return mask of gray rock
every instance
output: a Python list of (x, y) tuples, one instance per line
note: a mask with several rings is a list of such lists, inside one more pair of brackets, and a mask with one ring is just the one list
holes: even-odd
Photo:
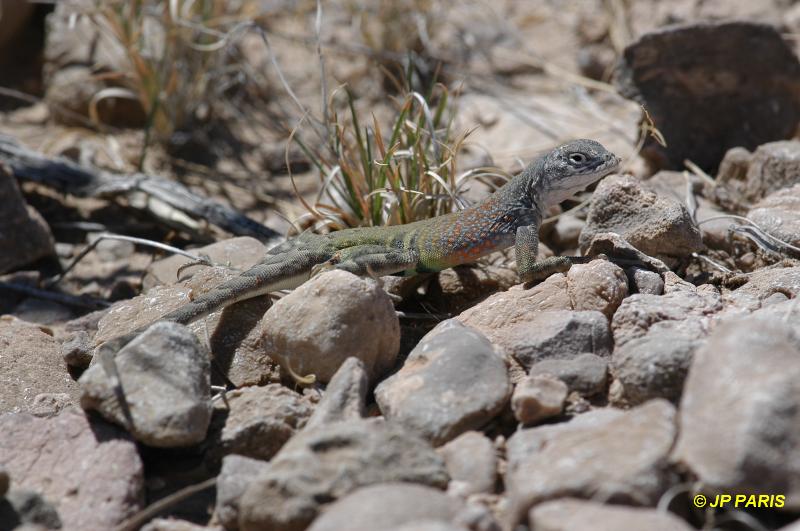
[(669, 322), (680, 322), (692, 327), (699, 335), (710, 327), (712, 316), (723, 308), (719, 294), (696, 291), (674, 291), (661, 295), (635, 294), (625, 299), (615, 314), (611, 324), (614, 337), (615, 348), (619, 348), (629, 341), (643, 336), (653, 327), (658, 328)]
[(271, 384), (263, 387), (248, 387), (226, 392), (225, 399), (218, 402), (215, 407), (214, 416), (209, 432), (214, 440), (214, 448), (211, 452), (216, 456), (236, 454), (257, 459), (270, 460), (292, 436), (305, 425), (313, 410), (313, 406), (299, 394), (278, 384)]
[(528, 369), (538, 362), (547, 359), (571, 359), (588, 352), (603, 357), (609, 356), (611, 352), (611, 337), (608, 322), (603, 314), (597, 311), (562, 311), (537, 312), (529, 315), (527, 321), (503, 330), (505, 334), (502, 339), (506, 352)]
[(574, 249), (578, 247), (578, 239), (581, 231), (585, 225), (585, 221), (570, 214), (565, 213), (560, 215), (555, 224), (552, 239), (558, 249)]
[(14, 489), (36, 491), (55, 505), (65, 529), (113, 529), (142, 508), (144, 500), (143, 467), (134, 442), (121, 430), (102, 421), (89, 421), (84, 415), (73, 410), (66, 410), (54, 418), (42, 419), (26, 414), (7, 414), (0, 417), (0, 465), (13, 479)]
[(668, 464), (668, 457), (676, 435), (675, 408), (666, 401), (655, 400), (624, 413), (619, 410), (596, 410), (579, 416), (569, 422), (526, 429), (516, 432), (507, 443), (508, 468), (506, 475), (506, 484), (510, 498), (512, 523), (523, 520), (531, 506), (546, 500), (567, 496), (589, 498), (612, 499), (619, 502), (654, 505), (673, 480)]
[(26, 204), (22, 196), (16, 180), (4, 164), (0, 164), (0, 205), (4, 205), (0, 212), (0, 249), (13, 251), (0, 253), (0, 274), (22, 267), (44, 257), (55, 255), (54, 241), (47, 224), (38, 212)]
[(462, 525), (454, 524), (436, 520), (418, 520), (413, 522), (396, 527), (392, 527), (389, 531), (470, 531), (469, 528)]
[(349, 531), (388, 531), (400, 525), (409, 525), (417, 521), (434, 520), (447, 523), (453, 521), (463, 508), (462, 502), (428, 486), (399, 483), (389, 483), (370, 486), (359, 489), (331, 505), (308, 529), (312, 531), (339, 531), (345, 529)]
[(65, 363), (69, 366), (79, 369), (85, 369), (89, 367), (93, 356), (93, 349), (91, 340), (88, 332), (81, 330), (73, 333), (62, 343), (60, 351)]
[(630, 283), (635, 288), (633, 293), (640, 293), (654, 295), (661, 295), (664, 290), (664, 282), (660, 274), (637, 266), (633, 266), (625, 270)]
[(481, 493), (490, 493), (494, 491), (497, 478), (497, 455), (492, 441), (480, 432), (470, 431), (462, 434), (438, 449), (439, 454), (444, 458), (447, 471), (451, 479), (448, 489), (450, 493), (465, 497), (472, 494)]
[(240, 502), (239, 527), (244, 530), (274, 529), (279, 530), (303, 530), (312, 522), (326, 503), (335, 501), (359, 487), (395, 481), (417, 483), (442, 488), (446, 486), (449, 479), (442, 459), (428, 443), (401, 427), (386, 423), (380, 418), (324, 424), (318, 428), (306, 429), (294, 436), (269, 463), (267, 470), (261, 473), (247, 489)]
[[(800, 246), (800, 184), (787, 188), (781, 189), (772, 193), (754, 205), (746, 216), (757, 224), (768, 234), (793, 246)], [(800, 159), (800, 150), (798, 150), (798, 159)]]
[(538, 362), (533, 365), (528, 373), (532, 376), (536, 376), (544, 374), (551, 374), (565, 383), (570, 391), (577, 392), (585, 396), (591, 396), (605, 390), (608, 378), (608, 361), (594, 354), (585, 353), (571, 359), (549, 359)]
[(365, 416), (366, 402), (366, 396), (368, 388), (368, 380), (364, 365), (359, 359), (351, 357), (347, 359), (336, 372), (326, 388), (322, 398), (315, 408), (311, 417), (307, 423), (307, 427), (312, 428), (328, 423), (350, 420), (356, 420)]
[(71, 308), (53, 301), (38, 299), (39, 298), (28, 297), (21, 302), (15, 307), (13, 312), (14, 316), (21, 320), (31, 323), (43, 325), (51, 325), (63, 323), (74, 318), (75, 314)]
[(108, 374), (104, 363), (96, 363), (83, 374), (79, 381), (82, 387), (81, 405), (84, 409), (97, 411), (109, 420), (127, 429), (139, 441), (155, 447), (173, 447), (190, 445), (202, 441), (205, 437), (211, 416), (210, 387), (210, 364), (208, 355), (195, 336), (184, 326), (169, 322), (160, 322), (155, 324), (120, 350), (113, 359), (125, 400), (124, 405), (119, 402), (115, 376)]
[(51, 504), (36, 492), (24, 490), (10, 490), (5, 497), (0, 499), (0, 528), (5, 529), (19, 529), (25, 526), (35, 526), (41, 529), (59, 529), (63, 526), (58, 512)]
[(706, 492), (780, 493), (786, 496), (784, 510), (795, 511), (800, 507), (800, 452), (793, 442), (800, 439), (800, 337), (790, 325), (766, 316), (751, 318), (731, 320), (716, 327), (704, 347), (699, 350), (691, 365), (680, 407), (680, 435), (672, 457), (693, 472)]
[(665, 138), (668, 146), (662, 147), (650, 137), (646, 138), (642, 154), (654, 167), (681, 170), (685, 159), (691, 160), (706, 170), (714, 171), (728, 148), (738, 145), (750, 149), (769, 141), (792, 137), (800, 117), (800, 105), (795, 95), (800, 88), (800, 64), (791, 48), (774, 26), (749, 22), (725, 20), (665, 27), (645, 34), (625, 48), (616, 83), (622, 94), (645, 106)]
[(318, 382), (327, 383), (342, 363), (351, 356), (361, 360), (373, 381), (393, 367), (396, 361), (400, 344), (399, 322), (390, 298), (373, 280), (360, 278), (344, 271), (332, 271), (315, 277), (275, 303), (267, 312), (262, 322), (262, 331), (266, 350), (273, 359), (300, 376), (315, 374)]
[(2, 317), (0, 321), (0, 413), (25, 411), (30, 412), (37, 408), (36, 397), (42, 393), (63, 393), (68, 395), (70, 402), (77, 403), (80, 393), (79, 386), (70, 376), (61, 358), (59, 346), (54, 338), (39, 327), (10, 317)]
[(746, 201), (755, 202), (781, 189), (791, 187), (800, 183), (800, 142), (792, 140), (766, 143), (755, 150), (750, 160), (742, 193), (743, 197)]
[(692, 531), (694, 528), (670, 512), (646, 508), (642, 508), (614, 505), (605, 505), (600, 503), (569, 498), (563, 498), (536, 505), (529, 513), (529, 527), (538, 531), (609, 531), (632, 530), (665, 531)]
[(568, 392), (568, 388), (566, 384), (552, 375), (540, 375), (538, 376), (528, 376), (516, 385), (511, 400), (511, 405), (514, 416), (519, 422), (525, 425), (531, 425), (541, 421), (562, 414)]
[(215, 519), (227, 530), (234, 531), (238, 529), (239, 505), (242, 496), (253, 481), (269, 467), (267, 462), (237, 455), (228, 455), (223, 458), (221, 470), (217, 478), (216, 486), (217, 492), (215, 510)]
[(654, 398), (663, 398), (676, 403), (680, 398), (688, 370), (695, 352), (702, 343), (702, 339), (697, 336), (695, 328), (676, 326), (656, 328), (643, 336), (627, 342), (614, 350), (611, 359), (611, 372), (621, 386), (621, 397), (626, 404), (633, 405), (643, 403)]
[(497, 415), (506, 403), (511, 391), (507, 368), (501, 356), (497, 354), (484, 336), (453, 319), (442, 323), (424, 337), (408, 357), (399, 371), (379, 384), (375, 391), (376, 402), (387, 419), (398, 423), (429, 440), (437, 446), (454, 438), (467, 430), (480, 428)]
[(644, 253), (663, 259), (667, 259), (686, 256), (703, 248), (700, 233), (684, 205), (668, 196), (660, 196), (648, 190), (636, 179), (630, 176), (611, 176), (600, 182), (592, 197), (587, 218), (587, 223), (580, 237), (581, 250), (585, 252), (589, 249), (591, 241), (595, 235), (610, 232), (617, 233), (634, 247)]
[(65, 393), (39, 393), (34, 399), (32, 406), (29, 411), (33, 415), (39, 417), (51, 417), (56, 415), (65, 409), (70, 408), (77, 407), (75, 402), (69, 394)]
[[(268, 295), (239, 302), (193, 323), (188, 326), (201, 340), (203, 344), (210, 344), (215, 365), (223, 370), (227, 379), (237, 386), (260, 385), (280, 380), (280, 375), (275, 362), (270, 358), (261, 337), (260, 321), (271, 304)], [(200, 267), (189, 270), (193, 275), (181, 283), (169, 286), (157, 286), (138, 296), (116, 304), (100, 318), (94, 338), (95, 346), (105, 341), (147, 326), (167, 313), (184, 305), (191, 300), (209, 291), (223, 282), (235, 277), (238, 273), (228, 269), (213, 267)]]

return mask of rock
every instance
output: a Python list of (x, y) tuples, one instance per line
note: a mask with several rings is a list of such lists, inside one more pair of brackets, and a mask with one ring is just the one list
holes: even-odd
[[(774, 237), (796, 247), (800, 246), (800, 184), (774, 192), (756, 204), (746, 216), (760, 226), (765, 232)], [(798, 150), (798, 161), (800, 164), (800, 150)]]
[(14, 250), (0, 254), (0, 274), (22, 267), (38, 260), (55, 254), (54, 241), (47, 224), (38, 212), (26, 204), (15, 179), (10, 171), (4, 164), (0, 164), (0, 203), (3, 207), (0, 211), (0, 249)]
[(684, 257), (703, 248), (700, 233), (684, 205), (668, 196), (660, 196), (648, 190), (636, 179), (630, 176), (615, 175), (606, 178), (599, 183), (592, 197), (585, 227), (580, 236), (580, 246), (584, 254), (588, 251), (592, 238), (598, 234), (609, 232), (617, 233), (634, 247), (644, 253), (663, 259)]
[(219, 401), (215, 407), (215, 414), (210, 429), (215, 447), (212, 453), (216, 455), (236, 454), (257, 459), (270, 460), (294, 434), (305, 425), (313, 410), (313, 406), (299, 394), (278, 384), (271, 384), (263, 387), (247, 387), (226, 392), (224, 400)]
[(262, 322), (262, 332), (267, 351), (272, 358), (299, 375), (315, 374), (318, 382), (327, 383), (342, 363), (351, 355), (362, 361), (372, 381), (384, 374), (395, 365), (400, 346), (399, 322), (390, 298), (375, 282), (343, 271), (332, 271), (315, 277), (275, 303), (267, 312)]
[(761, 302), (779, 292), (792, 298), (800, 297), (800, 267), (782, 267), (778, 266), (771, 268), (763, 268), (748, 274), (745, 278), (747, 282), (733, 291), (730, 295), (743, 298), (751, 298)]
[[(244, 271), (257, 264), (265, 255), (265, 246), (259, 241), (252, 237), (245, 236), (231, 238), (191, 250), (195, 256), (207, 256), (213, 263), (227, 266), (235, 270)], [(158, 285), (168, 285), (175, 284), (179, 279), (178, 271), (192, 261), (188, 258), (180, 255), (174, 255), (154, 262), (148, 269), (142, 282), (144, 290), (146, 290)], [(187, 268), (182, 271), (182, 276), (186, 276), (191, 269)], [(202, 268), (207, 266), (198, 265), (193, 267)]]
[(621, 394), (626, 404), (636, 405), (654, 398), (663, 398), (676, 403), (680, 398), (688, 370), (695, 352), (703, 342), (693, 327), (684, 327), (676, 326), (657, 328), (641, 337), (630, 340), (614, 350), (611, 359), (611, 372), (622, 387)]
[(750, 151), (740, 146), (729, 148), (720, 163), (716, 178), (717, 183), (726, 184), (736, 182), (741, 182), (746, 179), (747, 173), (752, 156)]
[(10, 317), (2, 317), (0, 321), (0, 414), (8, 412), (31, 412), (37, 408), (36, 397), (42, 393), (65, 393), (69, 398), (70, 402), (77, 403), (80, 393), (79, 386), (70, 376), (61, 358), (59, 347), (55, 339), (38, 327)]
[[(97, 411), (109, 420), (128, 429), (137, 440), (154, 447), (175, 447), (191, 445), (202, 441), (205, 437), (211, 416), (210, 387), (210, 365), (208, 355), (195, 336), (184, 326), (169, 322), (158, 322), (122, 348), (113, 359), (117, 374), (116, 378), (108, 374), (103, 362), (97, 363), (84, 372), (79, 381), (82, 387), (81, 405), (84, 409)], [(118, 377), (127, 404), (120, 404), (115, 381)]]
[(93, 347), (91, 339), (89, 335), (86, 331), (77, 331), (68, 336), (62, 344), (60, 350), (61, 356), (66, 364), (70, 367), (81, 369), (85, 369), (89, 367), (93, 356)]
[(509, 323), (504, 327), (495, 330), (487, 336), (505, 353), (511, 356), (528, 370), (534, 363), (547, 359), (570, 359), (588, 352), (603, 357), (609, 356), (611, 352), (611, 338), (608, 322), (603, 314), (597, 311), (574, 311), (561, 310), (533, 312), (525, 316), (525, 321)]
[(585, 221), (570, 214), (565, 213), (560, 215), (555, 224), (552, 237), (556, 247), (560, 250), (573, 249), (578, 248), (578, 239), (581, 231), (585, 225)]
[(268, 468), (253, 481), (241, 499), (239, 525), (244, 531), (261, 529), (304, 530), (317, 515), (324, 504), (335, 501), (359, 487), (380, 483), (402, 481), (444, 488), (447, 484), (448, 478), (443, 461), (428, 443), (403, 428), (384, 422), (381, 418), (332, 423), (304, 430), (293, 437), (269, 463)]
[(426, 295), (441, 311), (456, 313), (478, 300), (497, 292), (506, 290), (519, 282), (518, 275), (513, 269), (488, 265), (480, 265), (476, 266), (460, 266), (439, 272), (429, 285)]
[(637, 266), (633, 266), (626, 269), (626, 274), (630, 283), (634, 288), (634, 293), (639, 293), (655, 295), (661, 295), (664, 290), (664, 282), (662, 278), (658, 273)]
[[(262, 340), (259, 324), (270, 303), (268, 295), (239, 302), (193, 323), (189, 327), (206, 345), (208, 339), (215, 364), (235, 386), (260, 385), (280, 379), (275, 362), (269, 357)], [(224, 282), (239, 274), (233, 271), (221, 268), (206, 267), (197, 269), (191, 277), (177, 285), (155, 287), (144, 294), (116, 304), (100, 318), (94, 340), (95, 345), (146, 326)]]
[(309, 428), (321, 426), (327, 423), (359, 419), (365, 416), (366, 402), (366, 396), (368, 388), (367, 374), (363, 363), (359, 359), (350, 357), (346, 360), (337, 371), (326, 388), (322, 398), (315, 408), (311, 417), (305, 425)]
[(4, 498), (0, 499), (0, 530), (22, 529), (26, 527), (37, 529), (59, 529), (63, 526), (59, 515), (55, 508), (36, 492), (23, 490), (11, 490)]
[(596, 256), (601, 254), (613, 259), (620, 259), (638, 262), (642, 264), (653, 271), (663, 274), (670, 272), (669, 268), (663, 261), (645, 254), (634, 247), (619, 235), (613, 232), (604, 232), (593, 235), (589, 241), (584, 254), (588, 256)]
[(663, 148), (650, 137), (646, 138), (642, 154), (654, 167), (681, 170), (685, 159), (691, 160), (707, 171), (715, 170), (727, 149), (736, 146), (752, 149), (764, 142), (792, 137), (800, 119), (800, 102), (796, 95), (800, 87), (800, 65), (791, 48), (773, 26), (742, 21), (721, 21), (667, 27), (645, 34), (625, 48), (616, 83), (621, 93), (645, 106), (668, 143)]
[(8, 473), (4, 468), (0, 468), (0, 499), (5, 495), (9, 488), (10, 483), (10, 479)]
[(37, 417), (51, 417), (56, 415), (65, 409), (76, 407), (76, 401), (73, 397), (66, 393), (40, 393), (34, 397), (32, 406), (28, 412)]
[(215, 519), (221, 523), (226, 530), (238, 530), (239, 505), (241, 497), (253, 481), (269, 466), (267, 462), (232, 454), (225, 456), (222, 461), (222, 466), (216, 482), (217, 491), (215, 511)]
[(745, 201), (755, 202), (779, 190), (800, 184), (800, 178), (798, 174), (800, 170), (800, 141), (793, 140), (766, 143), (754, 151), (747, 167), (746, 179), (740, 190)]
[(579, 393), (585, 396), (590, 396), (604, 391), (607, 384), (608, 362), (604, 359), (594, 354), (586, 353), (571, 359), (547, 359), (536, 363), (531, 367), (529, 372), (530, 376), (537, 376), (547, 374), (553, 375), (565, 383), (570, 391)]
[(596, 310), (602, 312), (609, 320), (628, 293), (628, 286), (624, 271), (618, 266), (606, 260), (594, 260), (586, 264), (577, 264), (572, 266), (567, 273), (567, 290), (573, 310)]
[(363, 487), (334, 503), (309, 527), (307, 531), (338, 531), (344, 529), (351, 531), (388, 531), (400, 525), (409, 525), (418, 521), (432, 520), (444, 522), (452, 522), (463, 508), (461, 502), (431, 487), (401, 483), (389, 483)]
[(627, 530), (670, 531), (692, 531), (694, 528), (670, 512), (660, 510), (614, 505), (605, 505), (600, 503), (569, 498), (564, 498), (536, 505), (529, 513), (529, 526), (533, 529), (544, 531), (612, 531)]
[(779, 493), (786, 496), (784, 510), (795, 511), (800, 507), (800, 457), (797, 445), (786, 443), (800, 439), (800, 341), (800, 336), (788, 323), (764, 316), (758, 318), (750, 317), (719, 324), (694, 358), (690, 369), (680, 407), (681, 431), (672, 457), (696, 475), (704, 491), (711, 494), (732, 492), (745, 493)]
[(618, 410), (596, 410), (579, 416), (569, 422), (517, 431), (509, 440), (507, 446), (508, 465), (506, 483), (511, 505), (512, 523), (522, 520), (531, 506), (550, 499), (567, 496), (613, 500), (617, 502), (654, 505), (674, 480), (668, 466), (668, 458), (676, 433), (675, 408), (665, 400), (655, 400), (624, 413)]
[(530, 425), (561, 414), (564, 408), (568, 392), (568, 388), (566, 384), (552, 375), (528, 376), (517, 384), (512, 395), (511, 405), (514, 416), (521, 424)]
[(660, 295), (634, 294), (624, 300), (615, 314), (610, 327), (613, 332), (615, 348), (619, 348), (629, 341), (643, 336), (653, 327), (657, 328), (668, 322), (680, 322), (686, 326), (691, 326), (699, 334), (704, 335), (704, 331), (710, 327), (712, 316), (723, 308), (719, 294), (703, 293), (696, 291), (674, 291)]
[(497, 478), (497, 455), (492, 441), (480, 432), (468, 431), (442, 446), (437, 450), (444, 459), (447, 470), (451, 480), (447, 490), (452, 494), (464, 497), (473, 494), (494, 492)]
[(53, 301), (47, 301), (31, 297), (29, 297), (20, 302), (14, 309), (13, 313), (16, 318), (26, 322), (44, 325), (52, 325), (66, 322), (74, 317), (73, 311), (68, 307)]
[(400, 370), (379, 384), (375, 390), (376, 401), (385, 417), (424, 437), (438, 446), (468, 430), (480, 428), (497, 415), (506, 403), (511, 391), (507, 368), (502, 358), (483, 335), (455, 320), (449, 320), (440, 324), (424, 337), (408, 357)]
[(65, 529), (112, 529), (142, 508), (144, 501), (143, 467), (134, 442), (121, 430), (102, 421), (90, 421), (82, 414), (72, 410), (68, 410), (53, 418), (43, 419), (26, 414), (7, 414), (0, 417), (0, 465), (13, 479), (14, 489), (35, 491), (54, 504)]

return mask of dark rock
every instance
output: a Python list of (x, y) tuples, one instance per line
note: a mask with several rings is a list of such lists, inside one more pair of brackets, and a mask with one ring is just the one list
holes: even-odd
[(62, 360), (57, 341), (37, 326), (9, 317), (0, 318), (0, 414), (8, 412), (31, 412), (37, 408), (36, 397), (43, 393), (65, 393), (71, 402), (76, 404), (80, 394), (79, 386), (70, 376)]
[(538, 531), (609, 531), (632, 530), (665, 531), (692, 531), (694, 528), (670, 512), (648, 508), (642, 508), (614, 505), (606, 505), (595, 502), (569, 498), (564, 498), (536, 505), (529, 513), (529, 527)]
[(429, 284), (426, 295), (440, 311), (457, 312), (479, 300), (498, 291), (506, 290), (520, 281), (515, 270), (505, 267), (479, 265), (481, 266), (460, 266), (442, 271), (437, 274), (434, 281)]
[(448, 473), (451, 479), (448, 489), (450, 493), (465, 497), (477, 493), (490, 493), (494, 491), (497, 478), (497, 455), (492, 441), (480, 432), (470, 431), (462, 434), (438, 449), (439, 454), (443, 456)]
[(10, 479), (8, 473), (4, 468), (0, 468), (0, 498), (5, 495), (9, 488), (10, 483)]
[(314, 374), (318, 382), (327, 383), (348, 357), (360, 358), (373, 381), (393, 367), (399, 354), (400, 338), (399, 321), (390, 298), (373, 280), (360, 278), (350, 273), (338, 270), (318, 275), (275, 303), (266, 313), (262, 322), (262, 332), (266, 352), (274, 359), (293, 372), (302, 376)]
[[(79, 381), (82, 387), (81, 405), (84, 409), (97, 411), (109, 420), (126, 428), (138, 440), (151, 446), (162, 447), (186, 446), (202, 441), (205, 437), (211, 416), (210, 389), (210, 364), (208, 355), (195, 336), (184, 326), (169, 322), (158, 322), (122, 348), (113, 359), (117, 375), (109, 374), (103, 362), (97, 363), (84, 372)], [(124, 403), (120, 403), (117, 383), (117, 379), (124, 395)]]
[(718, 326), (694, 357), (686, 383), (680, 407), (680, 431), (673, 458), (693, 472), (705, 492), (778, 493), (786, 496), (784, 510), (797, 511), (800, 506), (800, 451), (794, 442), (800, 439), (800, 337), (790, 324), (767, 316), (734, 319)]
[(399, 371), (379, 384), (375, 391), (376, 400), (386, 418), (398, 423), (430, 440), (435, 445), (443, 444), (468, 430), (480, 428), (497, 415), (506, 403), (511, 391), (507, 368), (501, 356), (497, 354), (484, 336), (453, 319), (441, 324), (424, 337), (408, 357)]
[(68, 410), (53, 418), (43, 419), (24, 414), (8, 414), (0, 416), (0, 467), (4, 468), (13, 479), (14, 489), (36, 491), (55, 505), (65, 529), (113, 529), (142, 508), (144, 500), (143, 467), (134, 442), (121, 430), (102, 421), (90, 421), (84, 415), (73, 410)]
[(792, 137), (800, 119), (800, 64), (792, 50), (773, 26), (739, 21), (665, 27), (644, 35), (625, 49), (617, 83), (621, 93), (645, 106), (666, 140), (669, 147), (663, 148), (650, 137), (646, 138), (643, 154), (655, 167), (680, 170), (686, 158), (708, 171), (714, 171), (728, 148), (739, 146), (751, 149), (766, 142)]
[(511, 506), (512, 524), (522, 520), (532, 506), (547, 500), (567, 496), (606, 499), (610, 501), (648, 505), (654, 504), (669, 487), (674, 479), (668, 465), (668, 457), (676, 435), (675, 408), (666, 401), (655, 400), (626, 412), (618, 410), (596, 410), (579, 416), (569, 422), (526, 429), (516, 432), (507, 443), (508, 466), (506, 480)]
[(0, 229), (0, 248), (7, 251), (0, 254), (0, 274), (22, 267), (42, 258), (55, 255), (54, 241), (48, 226), (39, 213), (25, 203), (15, 178), (4, 164), (0, 164)]
[(536, 363), (530, 368), (529, 375), (534, 376), (545, 374), (551, 374), (565, 383), (570, 391), (577, 392), (585, 396), (591, 396), (605, 390), (608, 378), (608, 361), (594, 354), (586, 353), (571, 359), (547, 359)]
[(326, 424), (304, 430), (293, 437), (269, 463), (267, 469), (259, 475), (247, 489), (240, 502), (239, 527), (245, 531), (265, 529), (288, 531), (303, 530), (316, 518), (323, 506), (344, 496), (359, 487), (395, 481), (417, 483), (442, 488), (446, 486), (449, 479), (442, 459), (427, 442), (410, 433), (407, 429), (387, 423), (380, 419), (366, 419)]
[(701, 235), (684, 205), (671, 197), (658, 195), (646, 189), (640, 181), (630, 176), (611, 176), (600, 182), (592, 197), (585, 227), (580, 236), (581, 250), (585, 253), (589, 248), (591, 241), (595, 235), (608, 232), (617, 233), (634, 247), (643, 253), (663, 259), (682, 257), (702, 249)]

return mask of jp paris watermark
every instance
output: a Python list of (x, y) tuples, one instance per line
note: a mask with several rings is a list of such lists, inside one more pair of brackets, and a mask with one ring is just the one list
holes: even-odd
[(693, 503), (696, 507), (701, 508), (707, 507), (714, 508), (783, 508), (785, 504), (785, 495), (777, 494), (753, 494), (749, 495), (741, 494), (719, 494), (712, 497), (707, 497), (702, 494), (698, 494), (693, 497)]

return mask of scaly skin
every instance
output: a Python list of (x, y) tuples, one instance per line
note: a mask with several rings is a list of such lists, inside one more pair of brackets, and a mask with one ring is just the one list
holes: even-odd
[[(412, 274), (438, 271), (457, 265), (473, 262), (481, 257), (514, 245), (520, 278), (524, 282), (539, 280), (556, 271), (563, 271), (579, 258), (556, 257), (537, 263), (538, 229), (546, 208), (568, 198), (616, 169), (620, 160), (594, 140), (578, 140), (557, 147), (535, 161), (522, 172), (482, 202), (462, 211), (404, 225), (347, 229), (325, 235), (305, 233), (270, 250), (263, 260), (245, 272), (162, 317), (161, 320), (187, 324), (225, 306), (277, 290), (295, 288), (323, 269), (342, 269), (360, 275)], [(116, 350), (141, 332), (143, 328), (104, 344), (102, 348)]]

